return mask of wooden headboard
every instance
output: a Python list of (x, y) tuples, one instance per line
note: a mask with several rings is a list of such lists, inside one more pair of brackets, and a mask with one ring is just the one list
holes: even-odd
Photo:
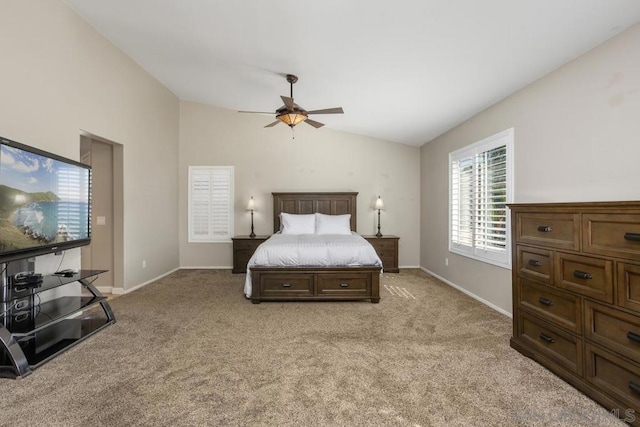
[(274, 234), (280, 230), (280, 213), (303, 214), (323, 213), (332, 215), (351, 214), (350, 223), (352, 231), (356, 231), (357, 217), (357, 192), (317, 192), (307, 193), (297, 192), (281, 193), (273, 192), (274, 221)]

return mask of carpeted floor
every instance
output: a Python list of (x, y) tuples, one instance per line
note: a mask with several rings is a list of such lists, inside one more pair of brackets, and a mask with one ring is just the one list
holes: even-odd
[(118, 322), (20, 380), (0, 380), (0, 424), (16, 426), (419, 426), (561, 425), (610, 426), (617, 423), (607, 411), (545, 369), (510, 348), (511, 320), (416, 269), (385, 275), (381, 282), (381, 302), (269, 303), (254, 305), (242, 297), (243, 275), (232, 275), (229, 271), (182, 270), (137, 291), (114, 299), (111, 303)]

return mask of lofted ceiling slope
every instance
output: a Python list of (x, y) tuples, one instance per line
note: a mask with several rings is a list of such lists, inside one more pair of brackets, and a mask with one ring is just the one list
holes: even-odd
[[(274, 111), (282, 105), (279, 95), (288, 95), (289, 87), (283, 75), (290, 73), (298, 75), (299, 81), (294, 87), (295, 102), (310, 110), (338, 106), (344, 107), (345, 115), (313, 116), (331, 128), (411, 145), (420, 146), (639, 21), (640, 0), (399, 0), (392, 2), (361, 0), (290, 1), (286, 0), (183, 1), (167, 0), (63, 0), (102, 34), (154, 76), (180, 98), (235, 110)], [(286, 126), (277, 126), (264, 132), (287, 132)], [(273, 117), (264, 116), (264, 125), (273, 121)]]

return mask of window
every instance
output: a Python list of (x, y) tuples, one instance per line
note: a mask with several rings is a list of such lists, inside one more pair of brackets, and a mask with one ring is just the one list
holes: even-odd
[(510, 238), (510, 226), (506, 204), (512, 202), (513, 174), (513, 129), (509, 129), (449, 154), (450, 176), (449, 251), (507, 268), (511, 267)]
[(188, 242), (225, 242), (230, 241), (233, 231), (233, 215), (234, 211), (233, 200), (233, 183), (234, 171), (233, 166), (189, 166), (188, 235)]

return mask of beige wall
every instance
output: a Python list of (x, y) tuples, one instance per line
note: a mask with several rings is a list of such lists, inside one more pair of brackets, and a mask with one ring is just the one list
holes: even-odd
[(235, 234), (250, 234), (250, 214), (245, 210), (249, 197), (253, 194), (257, 205), (254, 220), (256, 234), (273, 234), (273, 209), (271, 191), (358, 191), (358, 233), (363, 234), (376, 234), (375, 214), (372, 208), (378, 193), (382, 196), (386, 209), (382, 214), (382, 233), (400, 235), (399, 262), (401, 266), (419, 266), (419, 201), (420, 153), (419, 148), (331, 130), (326, 128), (316, 129), (304, 124), (295, 127), (295, 140), (288, 126), (280, 125), (268, 129), (262, 128), (274, 119), (263, 115), (251, 115), (191, 102), (181, 102), (180, 135), (180, 266), (185, 267), (230, 267), (232, 263), (231, 244), (187, 243), (187, 182), (189, 165), (235, 166)]
[[(179, 111), (179, 100), (157, 81), (94, 30), (60, 0), (0, 1), (0, 14), (3, 18), (0, 28), (0, 51), (2, 55), (2, 70), (0, 74), (0, 135), (78, 161), (81, 130), (124, 145), (124, 247), (125, 252), (124, 283), (115, 283), (120, 287), (132, 287), (178, 267), (178, 202), (177, 171)], [(141, 259), (147, 259), (147, 268), (142, 270)]]
[[(424, 145), (421, 150), (421, 266), (460, 286), (466, 290), (506, 311), (511, 312), (511, 292), (510, 271), (449, 253), (447, 244), (448, 186), (448, 153), (510, 127), (515, 127), (515, 202), (526, 202), (624, 200), (640, 200), (640, 169), (637, 165), (640, 153), (640, 24), (630, 29), (527, 87), (440, 137)], [(443, 262), (448, 256), (449, 267)]]

